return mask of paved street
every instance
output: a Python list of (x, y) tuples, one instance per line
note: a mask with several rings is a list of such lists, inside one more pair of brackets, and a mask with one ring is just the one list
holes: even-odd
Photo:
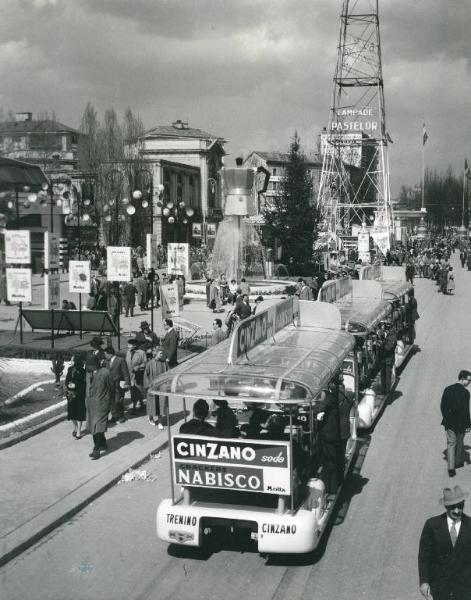
[[(203, 599), (274, 600), (289, 599), (355, 600), (362, 599), (401, 600), (418, 599), (417, 557), (418, 539), (425, 518), (442, 512), (438, 502), (443, 486), (449, 483), (443, 453), (446, 438), (440, 423), (439, 403), (443, 387), (455, 381), (459, 369), (470, 368), (469, 341), (471, 337), (471, 324), (468, 316), (471, 291), (471, 273), (459, 268), (456, 253), (452, 260), (456, 275), (456, 295), (444, 297), (430, 280), (416, 280), (420, 316), (417, 341), (420, 348), (403, 371), (391, 401), (370, 437), (365, 438), (356, 467), (345, 488), (344, 502), (323, 551), (304, 557), (262, 557), (248, 548), (231, 547), (231, 541), (209, 552), (176, 550), (160, 542), (155, 535), (155, 510), (160, 499), (170, 494), (167, 453), (142, 467), (150, 471), (152, 480), (121, 484), (111, 489), (72, 519), (0, 570), (0, 587), (5, 600), (68, 600), (110, 599), (118, 600)], [(460, 469), (454, 482), (471, 492), (471, 468), (470, 464)], [(29, 492), (26, 480), (24, 490), (18, 489), (18, 501)], [(47, 467), (49, 457), (46, 452), (41, 458)], [(62, 451), (58, 441), (56, 452)]]

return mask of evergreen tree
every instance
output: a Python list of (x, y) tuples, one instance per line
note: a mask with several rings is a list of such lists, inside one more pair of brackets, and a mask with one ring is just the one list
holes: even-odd
[(275, 239), (282, 248), (281, 259), (283, 263), (290, 266), (290, 270), (301, 274), (304, 265), (311, 262), (318, 218), (318, 212), (313, 204), (312, 189), (312, 180), (306, 164), (306, 158), (301, 148), (299, 135), (295, 132), (290, 148), (288, 161), (284, 177), (281, 183), (280, 194), (274, 198), (272, 204), (264, 209), (265, 226), (264, 231), (264, 242), (273, 246)]

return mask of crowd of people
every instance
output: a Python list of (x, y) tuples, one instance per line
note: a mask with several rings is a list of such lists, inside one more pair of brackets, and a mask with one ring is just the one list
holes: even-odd
[(136, 414), (141, 409), (146, 411), (149, 423), (162, 429), (160, 399), (150, 391), (152, 382), (156, 377), (177, 365), (178, 334), (171, 319), (165, 319), (164, 324), (165, 335), (159, 340), (146, 321), (141, 322), (140, 331), (128, 341), (126, 353), (121, 357), (110, 344), (105, 347), (103, 338), (95, 337), (90, 342), (91, 349), (86, 356), (76, 353), (72, 359), (72, 363), (67, 372), (65, 382), (68, 418), (73, 424), (72, 436), (78, 441), (84, 433), (84, 425), (93, 438), (93, 447), (90, 457), (95, 460), (108, 451), (105, 434), (109, 425), (126, 422), (128, 416)]

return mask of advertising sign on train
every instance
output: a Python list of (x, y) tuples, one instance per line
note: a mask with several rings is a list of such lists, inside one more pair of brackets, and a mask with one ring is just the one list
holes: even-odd
[(290, 446), (288, 441), (250, 441), (231, 439), (205, 438), (188, 435), (177, 435), (172, 437), (172, 451), (174, 470), (174, 480), (177, 484), (185, 486), (236, 490), (281, 495), (291, 494), (290, 479)]

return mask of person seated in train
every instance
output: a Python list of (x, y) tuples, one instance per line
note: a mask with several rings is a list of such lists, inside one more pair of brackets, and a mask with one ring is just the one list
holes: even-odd
[(252, 439), (259, 439), (262, 432), (263, 424), (266, 422), (268, 414), (266, 410), (261, 407), (257, 405), (252, 405), (249, 409), (250, 414), (248, 423), (241, 425), (240, 428), (241, 433), (244, 437)]
[[(275, 413), (270, 416), (266, 424), (266, 431), (259, 436), (259, 439), (263, 440), (286, 441), (290, 440), (290, 434), (285, 432), (285, 428), (287, 423), (287, 418), (281, 414)], [(308, 454), (304, 451), (298, 442), (292, 438), (293, 464), (301, 480), (305, 481), (311, 466)]]
[(217, 408), (211, 414), (216, 417), (216, 425), (215, 423), (216, 435), (219, 437), (235, 438), (240, 436), (240, 432), (238, 428), (238, 423), (237, 418), (233, 411), (229, 406), (227, 400), (214, 400), (214, 404)]
[(216, 430), (213, 426), (206, 422), (209, 412), (209, 404), (203, 399), (198, 399), (193, 406), (193, 418), (190, 420), (182, 424), (180, 428), (179, 433), (193, 434), (207, 436), (216, 436), (217, 434)]

